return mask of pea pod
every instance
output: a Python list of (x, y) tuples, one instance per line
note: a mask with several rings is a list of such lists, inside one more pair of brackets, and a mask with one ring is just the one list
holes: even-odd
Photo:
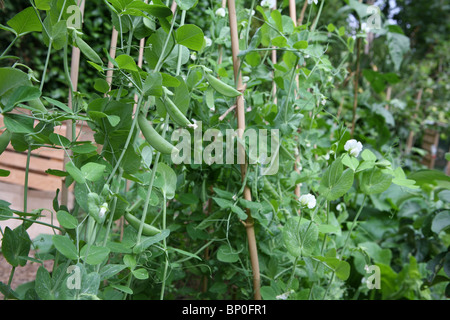
[(211, 75), (205, 72), (205, 76), (207, 80), (213, 89), (227, 97), (236, 97), (242, 94), (242, 93), (238, 91), (234, 88), (218, 79)]
[(271, 196), (277, 199), (281, 198), (280, 197), (278, 193), (276, 191), (274, 187), (270, 182), (264, 175), (263, 178), (264, 188), (263, 186), (264, 191), (268, 192)]
[(153, 148), (160, 152), (164, 154), (171, 154), (173, 150), (177, 150), (174, 146), (162, 137), (151, 125), (143, 114), (138, 114), (138, 122), (140, 129), (146, 140)]
[[(142, 231), (143, 236), (153, 236), (161, 232), (162, 231), (155, 227), (148, 224), (144, 223)], [(132, 215), (131, 213), (127, 212), (124, 216), (126, 220), (134, 229), (139, 230), (140, 224), (141, 223), (139, 219)]]
[(3, 133), (0, 136), (0, 155), (5, 151), (10, 142), (12, 135), (12, 134), (9, 130), (5, 129)]
[(185, 127), (192, 124), (186, 117), (178, 108), (174, 103), (169, 97), (165, 97), (165, 104), (166, 110), (174, 122), (183, 127)]

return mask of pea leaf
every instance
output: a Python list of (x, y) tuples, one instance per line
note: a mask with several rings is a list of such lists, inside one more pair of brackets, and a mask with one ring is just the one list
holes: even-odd
[(17, 36), (21, 36), (33, 31), (42, 32), (42, 26), (38, 17), (33, 7), (28, 7), (14, 16), (14, 17), (6, 22), (15, 32)]
[(81, 171), (81, 170), (76, 167), (73, 163), (74, 162), (68, 162), (65, 167), (66, 170), (75, 181), (81, 184), (83, 184), (86, 182), (84, 174)]
[(122, 69), (130, 71), (134, 71), (138, 72), (138, 69), (136, 64), (134, 60), (131, 56), (124, 54), (122, 54), (115, 59), (120, 69)]
[(161, 190), (165, 195), (167, 199), (172, 199), (175, 195), (176, 186), (177, 182), (177, 177), (174, 171), (169, 166), (164, 163), (159, 163), (158, 166), (157, 171), (159, 175), (154, 184), (161, 189)]
[(57, 219), (61, 226), (65, 228), (66, 229), (74, 229), (77, 227), (78, 223), (77, 219), (73, 216), (67, 212), (63, 210), (61, 210), (57, 212)]
[(52, 240), (55, 247), (59, 252), (69, 259), (73, 260), (77, 260), (78, 258), (77, 250), (75, 245), (72, 241), (72, 240), (65, 236), (61, 235), (53, 235)]
[(303, 218), (300, 224), (299, 217), (291, 217), (287, 222), (283, 229), (282, 233), (283, 241), (288, 251), (292, 256), (297, 257), (301, 255), (310, 255), (315, 249), (319, 234), (318, 228), (315, 223)]
[(82, 166), (81, 171), (85, 179), (94, 182), (102, 178), (104, 172), (106, 167), (105, 165), (99, 164), (94, 162), (90, 162)]
[(176, 40), (178, 44), (183, 45), (192, 50), (198, 51), (202, 49), (204, 42), (204, 36), (203, 32), (200, 28), (195, 25), (190, 24), (186, 24), (177, 29), (175, 35)]
[(239, 260), (239, 256), (238, 253), (232, 251), (234, 250), (229, 246), (227, 245), (221, 245), (218, 250), (217, 253), (217, 259), (220, 261), (229, 263), (233, 263), (238, 261)]
[(391, 184), (393, 178), (391, 175), (383, 173), (380, 169), (376, 168), (372, 168), (371, 170), (365, 171), (362, 173), (360, 186), (362, 192), (368, 195), (376, 194), (381, 193), (387, 190)]
[(353, 184), (354, 177), (354, 173), (352, 169), (347, 169), (343, 172), (343, 167), (342, 160), (338, 157), (332, 164), (325, 172), (322, 178), (320, 186), (319, 191), (327, 200), (332, 201), (337, 199), (344, 195), (351, 188)]
[(443, 230), (448, 228), (450, 225), (450, 211), (446, 210), (438, 213), (433, 219), (431, 228), (433, 232), (438, 233), (439, 233)]
[(196, 6), (198, 2), (198, 0), (176, 0), (177, 5), (178, 5), (181, 10), (188, 10)]
[(110, 252), (110, 249), (106, 247), (93, 246), (85, 245), (81, 250), (80, 255), (83, 260), (87, 263), (91, 265), (97, 265), (103, 262), (108, 256)]
[(21, 259), (22, 256), (27, 257), (30, 250), (31, 241), (25, 228), (23, 225), (21, 225), (13, 230), (8, 227), (5, 229), (2, 240), (2, 251), (3, 255), (8, 263), (15, 267), (19, 266), (24, 266), (28, 262), (24, 259)]

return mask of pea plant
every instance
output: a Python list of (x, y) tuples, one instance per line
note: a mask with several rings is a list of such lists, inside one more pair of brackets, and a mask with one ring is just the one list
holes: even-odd
[[(4, 126), (0, 139), (0, 153), (11, 144), (15, 151), (27, 153), (26, 177), (33, 149), (62, 149), (65, 155), (64, 171), (48, 167), (47, 174), (61, 177), (65, 184), (55, 192), (52, 208), (27, 210), (27, 177), (24, 183), (23, 210), (12, 210), (7, 199), (1, 200), (0, 220), (17, 219), (23, 222), (18, 228), (2, 230), (2, 254), (12, 267), (8, 283), (1, 283), (0, 290), (7, 299), (304, 299), (336, 299), (380, 296), (365, 283), (367, 266), (374, 264), (395, 278), (385, 249), (376, 242), (382, 238), (367, 238), (362, 230), (378, 221), (373, 208), (386, 207), (386, 190), (399, 190), (398, 198), (419, 195), (425, 185), (407, 175), (387, 142), (377, 143), (378, 133), (366, 128), (359, 115), (364, 113), (375, 74), (367, 72), (368, 82), (360, 78), (361, 48), (366, 32), (359, 28), (354, 34), (343, 25), (323, 22), (328, 1), (303, 1), (300, 20), (295, 13), (295, 4), (229, 0), (223, 3), (191, 0), (160, 1), (120, 0), (94, 1), (109, 18), (113, 33), (90, 41), (86, 20), (96, 17), (84, 11), (85, 1), (63, 0), (31, 0), (28, 7), (0, 25), (14, 39), (0, 49), (0, 105)], [(15, 44), (32, 35), (38, 36), (46, 53), (42, 72), (38, 72), (14, 55)], [(419, 292), (422, 297), (430, 297), (430, 288), (417, 287), (427, 274), (423, 269), (409, 287), (383, 291), (382, 297), (403, 297), (404, 292)], [(41, 264), (33, 281), (12, 289), (15, 269), (30, 263)], [(54, 74), (48, 73), (56, 56), (62, 56), (60, 87), (67, 93), (62, 97), (54, 97), (45, 88), (52, 85)], [(347, 1), (344, 9), (353, 12), (360, 20), (367, 17), (367, 6), (357, 1)], [(26, 230), (33, 224), (43, 224), (53, 232), (31, 240)], [(81, 62), (97, 76), (86, 86), (74, 52), (81, 53)], [(78, 127), (93, 131), (93, 141), (80, 140)], [(48, 224), (38, 220), (44, 213), (56, 218), (58, 223)], [(416, 258), (407, 256), (409, 269), (418, 268)], [(402, 57), (397, 47), (393, 62), (400, 65)], [(70, 192), (75, 196), (73, 204), (60, 195)], [(67, 127), (66, 135), (55, 132), (62, 124)], [(0, 174), (6, 181), (10, 171), (1, 169)], [(44, 267), (44, 261), (52, 261), (51, 271)], [(381, 36), (394, 32), (386, 26)], [(394, 76), (382, 78), (395, 85)], [(361, 95), (358, 85), (368, 86)], [(404, 271), (404, 280), (413, 273)], [(95, 49), (99, 41), (103, 50)]]

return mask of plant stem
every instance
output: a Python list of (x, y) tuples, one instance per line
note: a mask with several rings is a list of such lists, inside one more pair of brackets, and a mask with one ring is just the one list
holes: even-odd
[(44, 66), (44, 68), (41, 80), (40, 89), (41, 93), (44, 85), (46, 73), (50, 57), (51, 53), (52, 44), (53, 42), (51, 38), (49, 41), (49, 45), (47, 53), (46, 60)]
[[(15, 271), (16, 266), (12, 266), (12, 270), (11, 270), (8, 282), (8, 286), (12, 291), (11, 286), (12, 282)], [(4, 300), (7, 300), (9, 297), (9, 291), (5, 294)]]
[[(165, 263), (163, 275), (163, 279), (160, 296), (160, 300), (164, 300), (164, 294), (166, 283), (167, 272), (169, 260), (168, 259), (167, 246), (166, 239), (163, 239), (163, 244), (165, 252)], [(166, 228), (166, 212), (167, 202), (165, 192), (163, 195), (163, 212), (162, 225), (162, 229), (165, 230)]]
[(31, 145), (29, 144), (28, 148), (26, 164), (25, 172), (24, 191), (23, 206), (23, 210), (26, 214), (27, 210), (28, 188), (29, 172), (29, 168), (31, 156)]
[(357, 41), (356, 53), (357, 55), (356, 67), (354, 79), (354, 91), (353, 112), (352, 122), (351, 133), (351, 138), (353, 138), (356, 124), (356, 116), (358, 101), (358, 88), (359, 84), (360, 64), (360, 54), (361, 38), (358, 38)]
[[(340, 257), (344, 257), (345, 251), (352, 232), (360, 215), (365, 204), (365, 201), (367, 197), (367, 195), (364, 195), (364, 198), (362, 203), (354, 219), (351, 227), (344, 243)], [(334, 280), (335, 276), (335, 272), (333, 270), (332, 275), (332, 276), (329, 283), (323, 298), (324, 301), (330, 288)]]
[(9, 45), (0, 56), (0, 58), (4, 56), (14, 44), (17, 40), (19, 38), (17, 35)]

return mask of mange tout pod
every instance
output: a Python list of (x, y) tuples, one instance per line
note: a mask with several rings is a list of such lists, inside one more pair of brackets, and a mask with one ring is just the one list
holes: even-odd
[(242, 93), (238, 91), (234, 88), (218, 79), (211, 75), (205, 72), (205, 76), (207, 80), (213, 89), (227, 97), (236, 97), (242, 94)]
[(183, 127), (186, 127), (192, 124), (186, 117), (178, 108), (174, 103), (169, 97), (165, 97), (165, 104), (166, 110), (173, 121), (179, 125)]
[(162, 137), (152, 126), (147, 120), (143, 114), (138, 114), (138, 124), (141, 131), (144, 137), (149, 144), (155, 149), (160, 152), (164, 154), (171, 154), (173, 150), (177, 149), (169, 142)]
[[(142, 231), (143, 236), (153, 236), (161, 232), (159, 229), (148, 224), (144, 223)], [(140, 220), (134, 216), (130, 213), (126, 213), (125, 216), (124, 216), (126, 220), (134, 229), (139, 230), (140, 224)]]

